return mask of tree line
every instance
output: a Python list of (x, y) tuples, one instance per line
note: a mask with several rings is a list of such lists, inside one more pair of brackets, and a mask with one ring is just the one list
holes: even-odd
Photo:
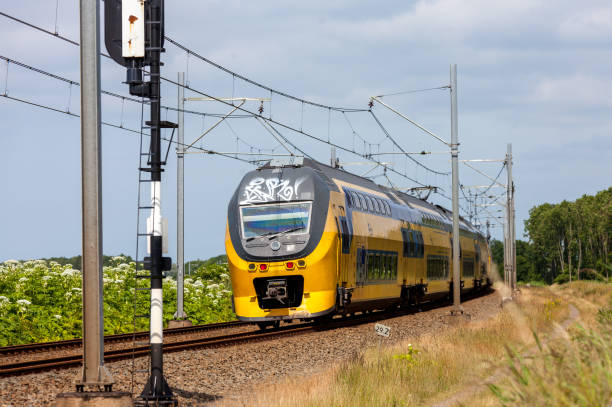
[[(540, 281), (548, 283), (556, 282), (560, 283), (580, 279), (609, 280), (612, 269), (612, 254), (610, 250), (612, 243), (612, 187), (592, 195), (585, 195), (574, 201), (566, 201), (556, 204), (547, 203), (533, 207), (529, 212), (529, 217), (525, 222), (525, 236), (527, 241), (516, 240), (517, 265), (517, 280), (522, 281)], [(503, 243), (494, 240), (491, 245), (493, 259), (498, 265), (501, 273), (503, 269)]]

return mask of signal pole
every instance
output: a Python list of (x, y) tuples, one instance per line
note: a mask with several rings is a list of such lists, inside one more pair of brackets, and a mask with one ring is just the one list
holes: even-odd
[(452, 64), (450, 72), (451, 119), (451, 146), (452, 168), (452, 197), (453, 219), (453, 243), (452, 247), (453, 255), (453, 276), (452, 280), (453, 294), (453, 306), (450, 314), (458, 315), (463, 313), (463, 309), (460, 303), (461, 281), (460, 280), (460, 242), (459, 219), (459, 195), (458, 186), (459, 182), (458, 167), (458, 145), (457, 100), (457, 79), (456, 64)]
[[(165, 379), (163, 372), (163, 293), (162, 289), (163, 271), (171, 270), (171, 258), (163, 256), (163, 225), (161, 213), (161, 180), (162, 166), (166, 164), (161, 158), (161, 128), (176, 128), (176, 124), (160, 121), (160, 56), (163, 51), (164, 25), (164, 0), (105, 0), (105, 42), (110, 55), (117, 63), (127, 67), (127, 78), (130, 94), (150, 99), (150, 120), (145, 123), (150, 130), (150, 146), (147, 163), (148, 167), (138, 169), (151, 175), (149, 181), (151, 191), (147, 232), (150, 257), (144, 257), (144, 268), (150, 271), (150, 376), (139, 398), (135, 401), (135, 405), (176, 405), (177, 401)], [(143, 81), (143, 70), (145, 66), (149, 66), (149, 81)]]

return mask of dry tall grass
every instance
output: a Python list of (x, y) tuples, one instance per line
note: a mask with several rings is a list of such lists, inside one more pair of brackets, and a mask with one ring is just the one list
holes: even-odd
[[(507, 345), (512, 344), (513, 353), (521, 354), (537, 346), (532, 332), (538, 332), (543, 339), (568, 315), (568, 301), (563, 300), (560, 294), (546, 287), (524, 288), (518, 300), (507, 304), (497, 315), (485, 321), (462, 321), (452, 328), (418, 337), (397, 345), (378, 350), (368, 349), (358, 354), (354, 358), (317, 375), (303, 378), (292, 378), (282, 382), (268, 385), (250, 398), (238, 402), (250, 406), (396, 406), (441, 404), (451, 405), (471, 399), (478, 399), (484, 404), (499, 404), (492, 393), (482, 385), (486, 379), (497, 382), (505, 377), (498, 374), (506, 363)], [(219, 404), (236, 405), (236, 400), (228, 400)], [(587, 292), (587, 288), (577, 286), (576, 290)], [(600, 294), (594, 291), (594, 297)]]
[(553, 287), (552, 291), (561, 293), (584, 310), (580, 325), (573, 326), (568, 337), (542, 343), (538, 341), (538, 352), (527, 357), (517, 352), (509, 352), (509, 364), (512, 375), (509, 380), (500, 385), (492, 385), (491, 389), (501, 404), (505, 406), (609, 406), (612, 398), (612, 285), (593, 282), (577, 282), (561, 286)]

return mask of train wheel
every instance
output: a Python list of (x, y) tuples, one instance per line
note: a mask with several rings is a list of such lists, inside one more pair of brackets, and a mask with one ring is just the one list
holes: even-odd
[(280, 326), (280, 320), (275, 320), (277, 321), (274, 321), (272, 325), (274, 329), (278, 329)]
[(257, 324), (260, 330), (266, 330), (269, 324), (270, 323), (264, 322), (257, 322)]

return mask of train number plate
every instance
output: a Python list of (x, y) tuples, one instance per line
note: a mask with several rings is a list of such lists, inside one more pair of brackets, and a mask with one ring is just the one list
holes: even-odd
[(374, 327), (375, 333), (381, 336), (388, 337), (390, 336), (391, 327), (376, 323)]

